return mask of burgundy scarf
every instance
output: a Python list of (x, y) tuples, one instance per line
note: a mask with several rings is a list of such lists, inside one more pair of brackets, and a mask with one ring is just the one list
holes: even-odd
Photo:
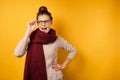
[(24, 80), (47, 80), (47, 76), (46, 67), (45, 58), (43, 48), (43, 44), (47, 44), (55, 41), (56, 37), (56, 32), (52, 29), (50, 30), (48, 34), (43, 32), (38, 29), (37, 29), (31, 34), (30, 39), (31, 43), (30, 43), (28, 48), (28, 52), (26, 56), (26, 60), (24, 74)]

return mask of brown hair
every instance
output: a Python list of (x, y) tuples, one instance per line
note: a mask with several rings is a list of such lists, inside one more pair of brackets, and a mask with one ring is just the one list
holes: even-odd
[(42, 5), (39, 9), (39, 10), (37, 14), (36, 18), (38, 21), (38, 16), (41, 15), (43, 15), (44, 14), (49, 16), (52, 21), (52, 17), (51, 14), (48, 10), (47, 7), (43, 6)]

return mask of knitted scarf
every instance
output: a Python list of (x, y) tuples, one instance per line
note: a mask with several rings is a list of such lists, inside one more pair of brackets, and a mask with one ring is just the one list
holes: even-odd
[(28, 47), (28, 52), (26, 56), (25, 68), (24, 73), (24, 80), (47, 80), (47, 76), (46, 67), (45, 58), (43, 48), (43, 44), (47, 44), (55, 41), (56, 37), (56, 32), (52, 29), (48, 32), (50, 33), (45, 33), (41, 31), (37, 28), (35, 31), (33, 31), (30, 37), (30, 41), (31, 41)]

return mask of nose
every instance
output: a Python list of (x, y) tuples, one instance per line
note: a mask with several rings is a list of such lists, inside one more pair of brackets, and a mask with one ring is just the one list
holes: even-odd
[(45, 26), (46, 23), (44, 22), (43, 21), (42, 26)]

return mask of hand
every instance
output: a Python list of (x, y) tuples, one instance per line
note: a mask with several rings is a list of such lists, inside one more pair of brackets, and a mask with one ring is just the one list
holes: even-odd
[(62, 70), (67, 67), (67, 66), (71, 60), (72, 59), (67, 58), (66, 59), (62, 64), (63, 65), (57, 64), (59, 63), (54, 62), (52, 68), (56, 70)]
[(34, 28), (35, 28), (36, 20), (33, 20), (29, 22), (28, 25), (28, 30), (27, 28), (28, 32), (31, 32), (29, 33), (33, 32)]
[(28, 23), (28, 27), (25, 34), (23, 38), (23, 40), (28, 41), (28, 39), (30, 35), (34, 30), (36, 22), (36, 20), (33, 20)]
[(66, 67), (62, 67), (64, 66), (56, 63), (55, 62), (52, 66), (52, 68), (56, 70), (56, 71), (61, 70), (62, 70)]

